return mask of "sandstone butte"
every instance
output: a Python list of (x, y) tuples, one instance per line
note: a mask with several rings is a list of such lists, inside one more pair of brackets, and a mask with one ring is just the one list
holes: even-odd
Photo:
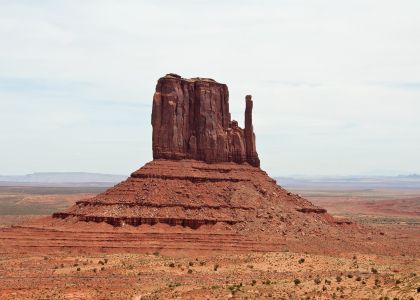
[(66, 211), (52, 214), (54, 219), (62, 219), (71, 224), (83, 222), (107, 223), (115, 227), (163, 224), (198, 230), (203, 226), (208, 230), (223, 228), (242, 234), (263, 233), (271, 236), (304, 235), (322, 235), (342, 232), (343, 228), (354, 226), (347, 220), (336, 220), (323, 209), (315, 206), (307, 200), (282, 188), (260, 168), (260, 161), (257, 153), (252, 118), (253, 101), (250, 95), (245, 97), (245, 125), (243, 130), (232, 118), (229, 109), (229, 94), (227, 86), (211, 79), (203, 78), (185, 79), (175, 74), (168, 74), (158, 80), (153, 100), (152, 120), (153, 134), (153, 160), (131, 174), (129, 178), (104, 192), (90, 199), (81, 200)]

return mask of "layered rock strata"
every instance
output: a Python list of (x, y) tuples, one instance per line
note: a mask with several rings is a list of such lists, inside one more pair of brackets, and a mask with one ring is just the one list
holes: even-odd
[(317, 219), (320, 225), (328, 223), (333, 219), (323, 210), (314, 206), (308, 201), (282, 188), (262, 170), (246, 164), (228, 163), (216, 163), (210, 164), (195, 160), (168, 160), (158, 159), (150, 162), (138, 170), (132, 173), (129, 178), (104, 192), (90, 199), (78, 201), (74, 206), (64, 212), (55, 213), (53, 217), (62, 219), (75, 218), (80, 221), (95, 222), (103, 222), (116, 226), (128, 225), (137, 226), (144, 224), (152, 225), (160, 223), (172, 225), (179, 225), (196, 229), (203, 225), (214, 225), (219, 223), (239, 229), (250, 228), (246, 229), (251, 231), (268, 230), (285, 230), (292, 223), (298, 228), (312, 219)]
[(319, 232), (324, 227), (335, 223), (334, 219), (323, 209), (316, 207), (306, 200), (283, 189), (263, 171), (259, 168), (260, 163), (256, 149), (252, 118), (253, 103), (250, 95), (246, 96), (245, 128), (241, 129), (230, 117), (227, 86), (210, 79), (185, 79), (173, 73), (159, 79), (153, 99), (152, 123), (153, 127), (153, 160), (135, 172), (126, 180), (91, 199), (78, 201), (75, 205), (66, 211), (53, 214), (54, 218), (98, 223), (102, 222), (117, 226), (130, 225), (134, 226), (159, 224), (178, 225), (195, 229), (205, 225), (211, 226), (221, 224), (239, 232), (259, 232), (263, 231), (282, 234), (306, 232)]
[(190, 159), (201, 160), (209, 163), (224, 162), (248, 163), (259, 168), (260, 163), (256, 149), (252, 120), (252, 100), (250, 95), (246, 96), (245, 129), (239, 127), (237, 121), (231, 119), (231, 115), (229, 111), (229, 94), (227, 86), (210, 79), (200, 78), (186, 79), (174, 74), (169, 74), (159, 79), (153, 99), (152, 121), (153, 131), (153, 159)]

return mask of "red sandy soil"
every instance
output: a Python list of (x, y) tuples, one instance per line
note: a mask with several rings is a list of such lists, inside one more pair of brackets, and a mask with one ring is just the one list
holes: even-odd
[(409, 299), (418, 295), (416, 290), (420, 283), (419, 232), (416, 226), (387, 225), (375, 226), (372, 232), (358, 238), (341, 236), (334, 240), (306, 236), (271, 239), (267, 236), (243, 236), (215, 226), (205, 226), (197, 230), (163, 224), (119, 227), (115, 228), (108, 224), (76, 223), (70, 229), (66, 221), (59, 227), (55, 220), (50, 220), (57, 228), (46, 228), (47, 220), (43, 219), (37, 226), (0, 229), (0, 299), (225, 299), (230, 298), (305, 299), (308, 295), (312, 299), (378, 299), (383, 296)]
[(42, 217), (48, 217), (47, 215), (43, 216), (44, 215), (0, 215), (0, 228), (3, 227), (11, 227), (9, 226), (24, 224), (30, 221), (32, 221), (38, 219)]
[(295, 189), (297, 193), (301, 194), (315, 204), (324, 208), (330, 213), (337, 216), (345, 216), (360, 222), (369, 223), (385, 222), (388, 223), (403, 223), (420, 224), (420, 190), (410, 189), (370, 189), (350, 190), (346, 191), (342, 190), (308, 189)]
[[(408, 299), (418, 297), (420, 261), (420, 233), (418, 225), (363, 225), (337, 220), (305, 199), (278, 186), (264, 172), (252, 167), (227, 164), (209, 167), (199, 163), (186, 162), (182, 169), (169, 162), (158, 162), (138, 171), (126, 181), (91, 199), (81, 201), (67, 211), (63, 218), (46, 217), (0, 229), (0, 299), (227, 299), (273, 298), (278, 299), (378, 299), (382, 297)], [(134, 222), (135, 226), (127, 225), (126, 220), (137, 216), (145, 218)], [(189, 220), (182, 226), (173, 224), (173, 220)], [(111, 224), (98, 221), (109, 215)], [(159, 220), (155, 225), (147, 224), (151, 220)]]
[(337, 211), (339, 206), (341, 212), (344, 211), (347, 213), (356, 214), (373, 215), (390, 216), (413, 217), (420, 217), (420, 197), (413, 197), (415, 198), (402, 199), (380, 200), (352, 199), (344, 199), (336, 198), (332, 204), (329, 200), (320, 199), (314, 200), (318, 205), (322, 205), (331, 211)]
[(203, 225), (198, 229), (164, 224), (114, 227), (105, 223), (82, 222), (75, 220), (58, 220), (48, 217), (34, 221), (29, 225), (0, 229), (0, 299), (210, 299), (244, 298), (271, 299), (333, 299), (377, 299), (384, 296), (401, 299), (415, 299), (420, 282), (420, 251), (418, 226), (386, 225), (365, 226), (358, 232), (321, 236), (294, 234), (278, 237), (262, 234), (241, 234), (225, 226), (217, 225)]
[(77, 201), (90, 198), (94, 196), (94, 194), (80, 193), (82, 194), (74, 194), (66, 195), (64, 198), (63, 195), (58, 194), (48, 195), (29, 195), (18, 201), (17, 204), (28, 204), (32, 203), (43, 204), (55, 203), (60, 201), (64, 201), (70, 205), (74, 204)]

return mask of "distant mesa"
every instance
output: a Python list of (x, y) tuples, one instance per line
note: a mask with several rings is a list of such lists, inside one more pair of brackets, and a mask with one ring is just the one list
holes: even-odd
[(79, 201), (65, 212), (54, 213), (53, 217), (78, 222), (103, 222), (116, 226), (132, 225), (137, 226), (145, 224), (154, 225), (159, 223), (196, 229), (204, 225), (212, 225), (220, 224), (237, 232), (248, 233), (274, 233), (278, 235), (312, 233), (321, 232), (339, 224), (325, 210), (317, 207), (305, 199), (282, 188), (260, 168), (260, 160), (257, 153), (252, 118), (253, 103), (251, 96), (245, 96), (245, 125), (243, 130), (231, 117), (229, 109), (229, 94), (227, 86), (212, 79), (200, 78), (186, 79), (171, 73), (159, 79), (153, 98), (152, 120), (153, 132), (153, 160), (131, 174), (129, 178), (104, 192), (90, 199)]
[(40, 186), (45, 185), (58, 185), (75, 186), (97, 185), (108, 186), (113, 183), (116, 183), (126, 178), (122, 175), (94, 173), (82, 172), (38, 172), (30, 174), (24, 175), (6, 176), (0, 175), (0, 185), (36, 185)]

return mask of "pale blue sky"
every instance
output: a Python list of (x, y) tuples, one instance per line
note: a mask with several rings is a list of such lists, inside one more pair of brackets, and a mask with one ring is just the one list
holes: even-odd
[(262, 167), (272, 175), (328, 175), (420, 173), (420, 0), (390, 1), (386, 0), (194, 1), (77, 1), (0, 1), (0, 174), (21, 174), (42, 171), (88, 171), (108, 173), (128, 174), (151, 159), (151, 131), (150, 118), (152, 97), (157, 79), (171, 71), (186, 77), (210, 77), (229, 85), (232, 116), (243, 123), (244, 95), (252, 93), (254, 100), (254, 124)]

